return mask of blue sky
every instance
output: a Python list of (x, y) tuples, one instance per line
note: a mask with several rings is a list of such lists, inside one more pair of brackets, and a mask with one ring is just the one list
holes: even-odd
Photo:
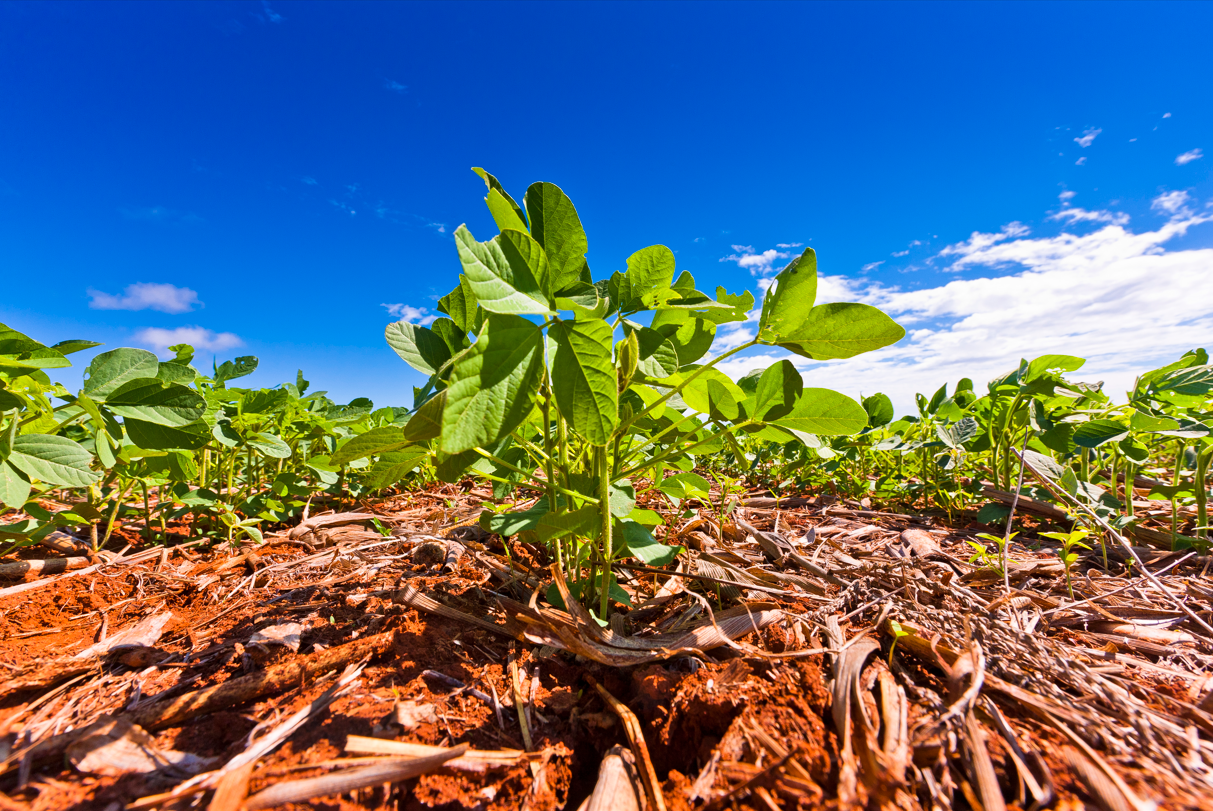
[[(293, 379), (296, 368), (339, 400), (368, 395), (381, 405), (409, 405), (418, 378), (382, 341), (394, 311), (420, 320), (458, 280), (452, 232), (462, 222), (483, 239), (494, 233), (473, 166), (485, 166), (519, 197), (533, 180), (555, 181), (574, 199), (587, 230), (595, 276), (610, 275), (638, 247), (666, 243), (704, 288), (760, 289), (801, 242), (817, 249), (823, 296), (883, 305), (912, 332), (900, 345), (850, 362), (803, 366), (807, 382), (858, 394), (883, 389), (908, 408), (913, 394), (968, 374), (980, 384), (1025, 356), (1062, 351), (1091, 358), (1081, 376), (1124, 389), (1137, 371), (1213, 338), (1213, 88), (1207, 38), (1213, 24), (1211, 4), (291, 3), (0, 3), (0, 320), (48, 343), (75, 337), (156, 348), (183, 338), (225, 356), (257, 354), (261, 386)], [(759, 352), (728, 367), (736, 374), (775, 355)], [(741, 341), (750, 324), (722, 337)]]

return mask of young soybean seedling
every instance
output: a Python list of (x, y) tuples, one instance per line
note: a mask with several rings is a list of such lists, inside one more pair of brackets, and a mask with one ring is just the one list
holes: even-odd
[(1057, 552), (1064, 566), (1067, 587), (1070, 598), (1074, 600), (1071, 575), (1071, 568), (1078, 559), (1079, 555), (1073, 550), (1077, 548), (1091, 550), (1090, 546), (1081, 542), (1091, 533), (1085, 528), (1080, 527), (1067, 533), (1057, 532), (1041, 532), (1041, 536), (1055, 540), (1061, 543), (1063, 547)]
[(966, 542), (977, 551), (970, 559), (970, 564), (980, 561), (982, 565), (990, 568), (1002, 575), (1003, 546), (1020, 533), (1014, 532), (1007, 538), (987, 533), (977, 533), (977, 537), (995, 543), (998, 551), (993, 553), (983, 545), (973, 541)]

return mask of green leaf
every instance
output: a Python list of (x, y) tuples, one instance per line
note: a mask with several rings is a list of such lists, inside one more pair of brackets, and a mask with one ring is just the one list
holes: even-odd
[(526, 231), (528, 226), (512, 205), (513, 201), (507, 199), (502, 193), (495, 189), (491, 189), (485, 199), (491, 214), (500, 231), (503, 232), (510, 229)]
[(258, 368), (259, 360), (253, 356), (240, 356), (231, 361), (226, 361), (218, 366), (213, 373), (213, 378), (216, 385), (222, 386), (227, 381), (250, 375)]
[(617, 521), (617, 526), (622, 544), (620, 551), (622, 555), (630, 555), (638, 559), (648, 566), (659, 567), (669, 565), (684, 551), (684, 547), (667, 545), (655, 539), (644, 525), (629, 520)]
[(239, 402), (239, 410), (241, 414), (252, 415), (265, 415), (278, 413), (286, 409), (291, 400), (291, 393), (285, 389), (261, 389), (259, 390), (249, 390), (242, 395)]
[(564, 513), (546, 512), (538, 520), (533, 528), (539, 541), (545, 543), (555, 539), (571, 536), (587, 539), (595, 539), (600, 535), (602, 526), (600, 513), (595, 505), (587, 505), (579, 509)]
[(54, 486), (84, 487), (97, 482), (100, 477), (90, 469), (92, 458), (80, 445), (64, 437), (42, 434), (26, 434), (16, 438), (7, 463), (18, 469), (28, 477)]
[(447, 396), (447, 390), (443, 389), (420, 406), (409, 419), (404, 428), (403, 433), (404, 438), (410, 442), (423, 442), (440, 437), (442, 426), (442, 414), (446, 404)]
[(861, 405), (845, 395), (832, 390), (820, 388), (806, 388), (790, 413), (773, 421), (776, 425), (805, 433), (824, 435), (851, 435), (859, 432), (867, 425), (868, 415)]
[(610, 513), (615, 517), (625, 517), (633, 511), (636, 505), (635, 488), (627, 479), (610, 483), (608, 500)]
[(460, 274), (460, 283), (452, 292), (438, 300), (437, 305), (438, 310), (449, 315), (451, 319), (465, 334), (473, 330), (476, 312), (478, 304), (470, 282), (465, 275)]
[(0, 504), (15, 509), (20, 509), (28, 499), (31, 491), (31, 485), (28, 479), (23, 476), (21, 472), (7, 462), (0, 462)]
[(102, 343), (88, 340), (76, 339), (69, 339), (54, 344), (51, 349), (63, 355), (66, 355), (92, 348), (103, 345)]
[(758, 380), (752, 397), (747, 399), (747, 410), (752, 418), (770, 420), (790, 413), (794, 407), (803, 390), (803, 379), (792, 363), (786, 359), (777, 362), (762, 372)]
[(451, 318), (438, 318), (428, 328), (445, 343), (452, 357), (468, 347), (470, 343), (465, 330), (462, 330)]
[(273, 458), (284, 459), (289, 458), (292, 454), (291, 448), (280, 437), (264, 432), (259, 432), (247, 437), (247, 444), (266, 456)]
[(492, 313), (488, 318), (475, 343), (455, 361), (447, 394), (447, 402), (442, 414), (441, 449), (449, 454), (457, 454), (481, 446), (491, 445), (522, 423), (532, 410), (543, 366), (542, 333), (538, 326), (518, 316)]
[[(507, 221), (520, 223), (522, 227), (520, 230), (527, 230), (524, 211), (507, 192), (495, 176), (480, 167), (473, 167), (472, 171), (483, 179), (489, 192), (486, 200), (497, 224), (501, 230), (516, 226), (502, 224), (502, 220), (498, 218), (498, 212), (489, 198), (498, 199), (510, 209), (513, 215), (512, 219)], [(503, 216), (507, 216), (502, 212)]]
[(676, 351), (680, 366), (693, 363), (701, 358), (710, 350), (716, 334), (716, 324), (704, 319), (691, 316), (686, 310), (666, 309), (657, 312), (651, 323), (651, 328), (659, 332), (672, 343)]
[[(673, 281), (676, 261), (673, 252), (665, 245), (655, 245), (641, 249), (628, 257), (625, 277), (627, 281), (626, 291), (621, 291), (623, 298), (620, 302), (621, 306), (629, 309), (638, 305), (640, 301), (653, 292), (668, 289)], [(646, 301), (645, 304), (651, 307), (656, 303)], [(679, 297), (678, 291), (672, 291), (674, 297)]]
[(373, 489), (382, 489), (394, 485), (423, 463), (430, 453), (426, 448), (418, 446), (410, 446), (401, 449), (385, 452), (381, 455), (379, 460), (373, 464), (367, 474), (366, 484)]
[(1130, 426), (1133, 430), (1147, 432), (1174, 431), (1180, 429), (1180, 424), (1177, 420), (1165, 417), (1157, 417), (1134, 409), (1130, 417)]
[(99, 354), (91, 361), (84, 374), (83, 393), (96, 401), (103, 402), (108, 394), (128, 382), (143, 378), (155, 378), (159, 372), (159, 362), (155, 354), (145, 350), (130, 348), (120, 348)]
[(557, 291), (564, 290), (576, 281), (589, 281), (585, 257), (588, 247), (587, 239), (574, 205), (559, 187), (553, 183), (533, 183), (525, 193), (524, 202), (531, 226), (530, 235), (544, 248), (550, 267), (550, 289)]
[(1041, 376), (1051, 372), (1057, 372), (1061, 373), (1075, 371), (1085, 365), (1085, 359), (1074, 356), (1055, 354), (1047, 354), (1034, 359), (1029, 365), (1026, 377), (1023, 382), (1034, 380)]
[(857, 303), (830, 303), (813, 307), (798, 327), (776, 341), (778, 346), (814, 360), (845, 359), (895, 343), (905, 335), (905, 330), (877, 308)]
[(557, 310), (572, 310), (577, 318), (601, 318), (606, 315), (610, 305), (609, 298), (602, 296), (597, 286), (589, 283), (579, 281), (556, 294)]
[(535, 530), (541, 518), (548, 513), (550, 509), (546, 497), (541, 497), (536, 503), (525, 511), (509, 512), (495, 515), (486, 511), (482, 514), (479, 522), (481, 527), (487, 531), (505, 537), (509, 537), (528, 530)]
[(197, 373), (190, 365), (171, 361), (159, 363), (156, 377), (166, 383), (176, 383), (186, 385), (192, 384), (197, 377)]
[(549, 287), (551, 281), (547, 257), (539, 243), (523, 230), (505, 230), (497, 237), (502, 251), (510, 265), (518, 273), (518, 268), (525, 268), (529, 277), (534, 279), (543, 295), (542, 302), (546, 304), (548, 298), (555, 298), (555, 290)]
[(355, 460), (390, 451), (398, 450), (409, 444), (402, 429), (397, 426), (382, 426), (351, 438), (340, 445), (331, 457), (331, 464), (335, 466), (343, 466)]
[(572, 429), (592, 444), (600, 446), (607, 444), (618, 424), (618, 395), (615, 369), (611, 358), (612, 334), (610, 325), (601, 318), (570, 322), (558, 321), (551, 326), (549, 333), (557, 346), (552, 365), (552, 385), (558, 408)]
[(171, 427), (136, 419), (126, 418), (123, 425), (132, 442), (140, 448), (155, 450), (183, 449), (190, 450), (199, 448), (207, 444), (211, 437), (211, 427), (201, 420), (181, 427)]
[(1078, 447), (1095, 448), (1108, 442), (1121, 440), (1129, 435), (1129, 428), (1120, 423), (1104, 419), (1099, 419), (1082, 423), (1074, 432), (1073, 440)]
[(817, 284), (817, 266), (815, 252), (808, 247), (801, 256), (795, 259), (776, 276), (764, 299), (759, 326), (759, 340), (764, 343), (775, 343), (792, 334), (805, 321), (815, 301)]
[(182, 427), (200, 419), (206, 411), (206, 401), (200, 394), (186, 387), (175, 384), (164, 384), (157, 378), (144, 378), (130, 381), (111, 391), (106, 397), (106, 405), (111, 412), (122, 417), (170, 427)]
[(1175, 371), (1166, 375), (1159, 380), (1156, 385), (1157, 390), (1190, 396), (1204, 396), (1213, 391), (1213, 365), (1203, 365)]
[(477, 242), (465, 226), (461, 224), (454, 234), (456, 245), (464, 271), (479, 305), (489, 312), (504, 314), (551, 314), (544, 293), (528, 265), (514, 256), (514, 261), (503, 251), (499, 236), (486, 243)]
[(747, 399), (745, 393), (730, 379), (717, 369), (708, 369), (697, 376), (682, 389), (681, 396), (686, 405), (698, 412), (709, 415), (713, 419), (736, 420), (740, 414), (740, 404)]
[(452, 353), (446, 341), (430, 329), (412, 324), (405, 321), (399, 321), (388, 325), (385, 329), (385, 339), (394, 351), (413, 368), (426, 375), (434, 375), (440, 367), (450, 359)]
[(893, 420), (895, 412), (890, 398), (881, 392), (861, 400), (863, 407), (869, 416), (869, 425), (873, 427), (880, 427), (888, 424)]
[(650, 378), (657, 379), (666, 378), (676, 373), (679, 366), (679, 357), (674, 343), (656, 330), (646, 327), (642, 327), (634, 331), (637, 337), (639, 353), (638, 371)]
[(667, 495), (680, 499), (696, 498), (707, 499), (710, 494), (710, 484), (701, 476), (692, 472), (682, 472), (666, 478), (658, 485), (658, 489)]
[(50, 348), (3, 324), (0, 324), (0, 364), (27, 369), (62, 368), (70, 366), (70, 361), (65, 358), (63, 353), (54, 348)]

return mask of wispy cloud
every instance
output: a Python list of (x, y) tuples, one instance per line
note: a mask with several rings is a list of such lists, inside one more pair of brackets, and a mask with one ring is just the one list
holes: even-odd
[(1165, 119), (1172, 117), (1172, 113), (1168, 112), (1161, 117)]
[(167, 354), (169, 346), (182, 343), (191, 345), (197, 350), (215, 353), (243, 346), (243, 340), (233, 333), (227, 332), (217, 333), (199, 326), (184, 326), (173, 329), (145, 328), (135, 335), (137, 342), (161, 355)]
[(196, 291), (166, 283), (136, 283), (126, 287), (123, 294), (115, 295), (92, 289), (87, 291), (91, 299), (89, 305), (91, 309), (108, 310), (154, 310), (166, 313), (177, 314), (191, 311), (197, 305), (201, 305)]
[(408, 86), (391, 79), (385, 79), (384, 84), (385, 89), (398, 94), (407, 94)]
[(390, 304), (384, 303), (379, 306), (384, 307), (390, 315), (401, 320), (421, 326), (429, 326), (441, 316), (432, 313), (426, 308), (420, 308), (401, 303)]
[(1075, 161), (1075, 165), (1081, 166), (1085, 164), (1087, 160), (1086, 156), (1084, 156), (1079, 158)]
[(1099, 211), (1090, 211), (1077, 207), (1068, 207), (1047, 216), (1049, 220), (1066, 221), (1069, 225), (1078, 222), (1099, 222), (1126, 225), (1129, 221), (1129, 216), (1121, 212)]
[(755, 252), (753, 246), (733, 244), (732, 248), (735, 253), (719, 258), (720, 262), (735, 262), (742, 268), (749, 270), (754, 276), (763, 277), (771, 275), (776, 271), (775, 264), (777, 260), (791, 258), (792, 254), (778, 249), (770, 249), (760, 252)]
[(261, 22), (266, 22), (274, 24), (280, 24), (283, 20), (282, 15), (273, 10), (267, 0), (262, 0), (262, 13), (256, 15)]
[(132, 220), (168, 223), (172, 222), (189, 223), (199, 223), (204, 222), (203, 218), (191, 213), (185, 213), (158, 206), (150, 207), (126, 207), (119, 209), (124, 218)]
[(304, 176), (300, 178), (300, 182), (311, 186), (315, 186), (319, 185), (317, 180), (310, 176)]
[(1102, 131), (1102, 129), (1096, 128), (1087, 128), (1081, 137), (1077, 137), (1072, 140), (1077, 143), (1084, 149), (1090, 146), (1096, 138)]
[(1068, 205), (1069, 201), (1076, 196), (1076, 192), (1069, 190), (1064, 190), (1057, 195), (1063, 205)]
[(804, 243), (802, 242), (795, 242), (793, 243), (777, 243), (777, 248), (782, 249), (794, 249), (798, 248), (803, 247)]
[(884, 264), (886, 260), (880, 260), (863, 265), (861, 269), (862, 272), (868, 272), (874, 270), (880, 266), (880, 265)]
[[(1197, 225), (1213, 222), (1213, 215), (1195, 215), (1186, 192), (1169, 192), (1155, 199), (1155, 208), (1172, 217), (1158, 229), (1134, 234), (1121, 223), (1110, 223), (1089, 234), (1028, 238), (1025, 230), (1011, 229), (1015, 236), (977, 234), (952, 253), (954, 265), (994, 270), (1013, 265), (1021, 269), (1009, 275), (990, 274), (917, 290), (905, 290), (841, 276), (819, 276), (818, 300), (860, 301), (880, 307), (909, 329), (907, 337), (897, 345), (849, 360), (818, 363), (794, 356), (790, 359), (805, 372), (806, 385), (831, 387), (853, 395), (881, 390), (890, 395), (902, 413), (913, 410), (913, 395), (968, 376), (981, 391), (984, 382), (1015, 367), (1020, 359), (1051, 353), (1075, 354), (1089, 360), (1074, 378), (1104, 383), (1114, 397), (1132, 386), (1135, 376), (1197, 346), (1206, 345), (1213, 330), (1213, 315), (1203, 297), (1191, 295), (1194, 287), (1203, 283), (1213, 262), (1213, 248), (1166, 251), (1166, 245)], [(733, 378), (788, 356), (777, 350), (760, 355), (730, 359), (720, 365)]]
[(1030, 228), (1016, 220), (1005, 225), (996, 233), (990, 233), (972, 232), (969, 239), (963, 242), (947, 246), (940, 251), (938, 257), (956, 256), (965, 257), (978, 254), (993, 245), (1006, 240), (1022, 237), (1030, 233)]
[(1175, 164), (1181, 166), (1200, 159), (1204, 156), (1201, 148), (1197, 148), (1181, 154), (1175, 158)]

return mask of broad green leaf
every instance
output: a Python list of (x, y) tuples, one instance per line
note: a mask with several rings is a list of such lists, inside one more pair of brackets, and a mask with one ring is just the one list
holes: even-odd
[(845, 359), (895, 343), (905, 335), (905, 330), (877, 308), (857, 303), (830, 303), (813, 307), (798, 327), (775, 341), (778, 346), (814, 360)]
[(610, 325), (602, 319), (572, 321), (558, 321), (551, 326), (549, 333), (557, 346), (552, 365), (552, 385), (558, 408), (572, 429), (592, 444), (600, 446), (607, 444), (618, 424), (618, 393), (615, 369), (611, 358), (612, 334)]
[(649, 378), (659, 379), (666, 378), (676, 373), (679, 366), (679, 360), (677, 350), (673, 342), (656, 330), (646, 327), (642, 327), (635, 331), (638, 343), (639, 357), (638, 370)]
[(84, 374), (83, 393), (96, 401), (103, 402), (108, 394), (128, 382), (142, 378), (155, 378), (159, 372), (159, 362), (155, 354), (145, 350), (130, 348), (120, 348), (99, 354), (91, 361)]
[(51, 485), (73, 487), (85, 487), (98, 481), (100, 477), (90, 469), (92, 458), (80, 445), (64, 437), (44, 434), (26, 434), (16, 438), (7, 462), (30, 478)]
[(849, 435), (860, 432), (867, 424), (868, 415), (861, 405), (845, 395), (832, 390), (820, 388), (805, 388), (792, 411), (786, 415), (773, 421), (778, 426), (806, 433), (830, 436), (835, 435)]
[(701, 318), (692, 317), (684, 310), (667, 309), (656, 312), (650, 327), (659, 332), (672, 343), (677, 353), (679, 365), (685, 365), (693, 363), (701, 358), (710, 350), (716, 334), (716, 324)]
[(3, 324), (0, 324), (0, 364), (27, 369), (62, 368), (70, 366), (70, 361), (65, 358), (63, 353), (56, 349), (47, 347), (39, 342)]
[(528, 530), (535, 530), (541, 518), (550, 511), (546, 496), (540, 498), (533, 506), (524, 511), (510, 512), (499, 514), (493, 514), (487, 511), (482, 513), (479, 522), (480, 526), (487, 531), (505, 537), (509, 537)]
[(627, 517), (635, 508), (636, 504), (635, 489), (631, 482), (626, 479), (610, 483), (608, 501), (611, 514), (616, 517)]
[[(651, 293), (669, 288), (674, 278), (676, 261), (673, 252), (665, 245), (655, 245), (641, 249), (628, 257), (626, 275), (628, 288), (621, 306), (634, 307), (639, 300)], [(678, 291), (670, 291), (672, 299), (681, 295)], [(650, 306), (655, 306), (656, 302), (645, 302)]]
[(1120, 423), (1104, 419), (1099, 419), (1082, 423), (1075, 431), (1073, 438), (1076, 445), (1087, 448), (1094, 448), (1112, 441), (1118, 441), (1128, 436), (1130, 428)]
[(547, 299), (555, 298), (555, 291), (549, 286), (552, 280), (550, 276), (549, 265), (545, 252), (538, 242), (523, 230), (511, 230), (502, 231), (498, 238), (502, 252), (518, 277), (519, 268), (525, 268), (530, 277), (534, 279), (544, 297), (543, 302), (547, 304)]
[(759, 340), (765, 343), (776, 343), (795, 332), (806, 319), (815, 302), (817, 283), (817, 266), (815, 252), (809, 247), (778, 274), (765, 296), (759, 325)]
[(556, 294), (557, 310), (572, 310), (577, 318), (601, 318), (606, 315), (610, 305), (609, 299), (600, 295), (599, 288), (592, 284), (579, 281)]
[(499, 236), (485, 243), (477, 242), (465, 226), (461, 224), (454, 234), (456, 245), (464, 271), (479, 305), (489, 312), (504, 314), (550, 314), (545, 295), (539, 283), (525, 263), (510, 260), (503, 250)]
[(752, 398), (748, 398), (750, 417), (771, 420), (790, 413), (803, 390), (803, 379), (790, 361), (782, 360), (765, 369), (759, 378)]
[(434, 375), (442, 365), (450, 359), (452, 353), (446, 341), (430, 329), (412, 324), (405, 321), (399, 321), (388, 325), (385, 329), (385, 339), (394, 351), (413, 368), (426, 375)]
[(533, 407), (542, 370), (542, 332), (536, 325), (518, 316), (492, 313), (488, 318), (475, 343), (455, 361), (442, 417), (441, 449), (449, 454), (457, 454), (481, 446), (491, 445), (523, 422)]
[(0, 462), (0, 504), (18, 510), (28, 500), (31, 490), (31, 484), (19, 471), (7, 462)]
[(213, 378), (216, 385), (223, 385), (227, 381), (250, 375), (259, 367), (259, 359), (253, 356), (240, 356), (231, 361), (226, 361), (214, 369)]
[(555, 539), (571, 536), (586, 539), (595, 539), (601, 534), (602, 520), (596, 505), (587, 505), (579, 509), (564, 513), (546, 512), (538, 519), (533, 528), (539, 541), (545, 543)]
[[(662, 395), (651, 387), (634, 383), (628, 390), (634, 392), (642, 399), (645, 408), (652, 407)], [(649, 416), (653, 419), (660, 419), (666, 412), (666, 406), (663, 404), (655, 409)]]
[(367, 473), (367, 485), (373, 489), (382, 489), (394, 485), (423, 463), (429, 454), (428, 450), (419, 446), (410, 446), (404, 448), (383, 453)]
[(681, 546), (672, 546), (663, 543), (654, 538), (647, 528), (635, 521), (623, 520), (616, 523), (622, 545), (620, 551), (621, 555), (630, 555), (638, 559), (648, 566), (657, 567), (665, 566), (673, 562), (685, 549)]
[(682, 389), (681, 396), (687, 406), (714, 419), (735, 420), (740, 414), (740, 405), (747, 399), (745, 393), (730, 379), (717, 369), (710, 369), (698, 375)]
[(560, 188), (554, 184), (543, 182), (530, 185), (525, 195), (524, 204), (529, 218), (531, 236), (543, 247), (549, 263), (551, 276), (550, 288), (555, 291), (563, 290), (578, 280), (588, 281), (585, 255), (588, 249), (588, 244), (583, 227), (573, 204)]
[(452, 357), (468, 347), (470, 343), (465, 330), (462, 330), (451, 318), (438, 318), (428, 328), (445, 343)]
[[(473, 167), (472, 171), (483, 179), (489, 192), (489, 197), (493, 197), (493, 191), (512, 211), (515, 219), (522, 224), (522, 230), (527, 230), (525, 220), (525, 214), (522, 208), (508, 193), (494, 175), (479, 167)], [(496, 221), (497, 215), (491, 202), (489, 207)], [(503, 230), (507, 227), (498, 220), (499, 227)]]
[(507, 199), (502, 193), (495, 189), (490, 189), (485, 199), (491, 214), (500, 231), (503, 232), (511, 229), (523, 231), (527, 230), (526, 223), (512, 205), (513, 201)]
[(129, 381), (106, 394), (106, 405), (111, 412), (126, 419), (137, 419), (144, 422), (173, 427), (181, 427), (199, 420), (206, 411), (206, 401), (199, 393), (175, 383), (166, 385), (156, 378), (143, 378)]
[(869, 425), (873, 427), (880, 427), (888, 424), (893, 420), (895, 412), (890, 398), (882, 392), (862, 399), (862, 405), (869, 416)]
[(1154, 416), (1140, 411), (1134, 410), (1130, 418), (1130, 427), (1135, 430), (1148, 432), (1165, 431), (1174, 431), (1180, 429), (1180, 423), (1175, 419)]
[(402, 429), (397, 426), (383, 426), (351, 438), (342, 443), (332, 455), (331, 464), (338, 466), (345, 465), (352, 461), (373, 455), (398, 450), (409, 444)]
[(1033, 380), (1049, 372), (1068, 372), (1075, 371), (1084, 365), (1085, 359), (1073, 356), (1057, 354), (1047, 354), (1039, 357), (1030, 362), (1025, 381)]
[(447, 314), (450, 318), (465, 334), (474, 330), (474, 324), (477, 307), (477, 301), (470, 282), (464, 274), (460, 274), (460, 283), (452, 292), (438, 300), (437, 307), (439, 311)]
[(665, 478), (658, 486), (659, 490), (667, 495), (680, 499), (697, 498), (705, 499), (709, 497), (710, 491), (710, 484), (701, 476), (692, 472), (683, 472)]
[(237, 431), (233, 429), (229, 421), (217, 421), (212, 428), (211, 433), (215, 440), (226, 447), (233, 448), (237, 447), (242, 443), (242, 439)]
[(63, 355), (66, 355), (92, 348), (103, 345), (101, 343), (88, 340), (78, 339), (71, 339), (58, 342), (49, 348)]
[(423, 442), (440, 437), (442, 426), (442, 415), (447, 399), (447, 390), (443, 390), (432, 397), (424, 403), (415, 411), (406, 424), (403, 431), (404, 438), (410, 442)]
[(292, 454), (291, 448), (279, 437), (266, 432), (259, 432), (247, 437), (247, 444), (266, 456), (281, 459), (289, 458)]
[(159, 450), (182, 449), (190, 450), (202, 447), (210, 440), (210, 427), (204, 422), (200, 421), (180, 427), (171, 427), (136, 419), (126, 418), (123, 425), (132, 442), (140, 448)]
[(291, 393), (284, 389), (261, 389), (259, 390), (249, 390), (240, 397), (239, 410), (241, 414), (271, 414), (278, 413), (286, 409), (291, 400)]
[(197, 377), (197, 372), (187, 364), (180, 363), (173, 361), (159, 362), (156, 378), (166, 383), (178, 383), (184, 385), (191, 385)]
[(1201, 396), (1208, 395), (1213, 389), (1213, 365), (1202, 365), (1172, 372), (1161, 378), (1156, 385), (1157, 390), (1190, 396)]

